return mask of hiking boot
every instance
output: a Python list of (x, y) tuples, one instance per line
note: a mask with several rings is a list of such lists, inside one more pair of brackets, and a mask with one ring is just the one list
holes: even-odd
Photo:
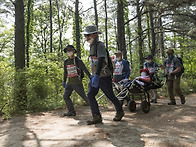
[(185, 97), (181, 99), (181, 104), (185, 104), (186, 102)]
[(73, 112), (69, 111), (68, 112), (63, 114), (63, 116), (76, 116), (76, 112), (74, 110)]
[(167, 104), (169, 105), (176, 105), (176, 102), (174, 101), (172, 101)]
[(124, 115), (124, 112), (120, 111), (119, 112), (118, 111), (113, 119), (115, 121), (120, 121)]
[(97, 124), (98, 123), (102, 123), (102, 119), (101, 115), (94, 114), (93, 117), (93, 119), (92, 120), (88, 120), (87, 123), (87, 125)]
[(157, 103), (157, 99), (153, 99), (152, 98), (151, 103)]

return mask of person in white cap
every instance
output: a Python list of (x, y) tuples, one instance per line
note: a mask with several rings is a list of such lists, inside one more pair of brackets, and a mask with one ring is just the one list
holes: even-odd
[[(128, 81), (130, 74), (130, 66), (129, 61), (122, 58), (122, 52), (119, 50), (118, 50), (114, 53), (116, 57), (115, 63), (115, 67), (114, 72), (113, 82), (116, 82), (117, 83), (121, 81), (121, 80)], [(130, 99), (128, 96), (126, 97), (125, 98), (127, 102), (128, 103), (124, 106), (127, 106), (129, 101), (130, 101)], [(122, 106), (124, 101), (124, 100), (120, 100), (121, 104)], [(120, 92), (119, 90), (118, 92)]]
[(114, 94), (112, 86), (112, 80), (113, 66), (110, 58), (109, 53), (105, 46), (103, 42), (99, 41), (98, 37), (99, 36), (97, 35), (102, 33), (97, 30), (97, 25), (90, 25), (86, 27), (84, 32), (83, 33), (86, 39), (86, 40), (90, 45), (90, 61), (91, 69), (93, 77), (90, 82), (89, 84), (89, 88), (87, 96), (89, 100), (92, 114), (93, 118), (92, 120), (87, 121), (87, 124), (90, 125), (98, 123), (102, 123), (102, 117), (99, 108), (98, 104), (95, 98), (100, 88), (111, 102), (114, 104), (116, 110), (116, 114), (114, 118), (112, 119), (115, 121), (120, 121), (124, 115), (124, 112), (120, 103), (116, 96)]

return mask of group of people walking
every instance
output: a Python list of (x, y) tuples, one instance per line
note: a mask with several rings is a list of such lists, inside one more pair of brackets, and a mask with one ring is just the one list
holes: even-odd
[[(118, 82), (122, 80), (128, 80), (130, 75), (130, 71), (131, 69), (128, 61), (122, 58), (122, 54), (119, 50), (115, 52), (116, 57), (114, 70), (112, 64), (109, 53), (105, 46), (103, 42), (99, 41), (98, 35), (101, 34), (95, 25), (88, 25), (83, 33), (86, 40), (90, 45), (90, 61), (91, 73), (90, 73), (81, 59), (74, 55), (77, 51), (72, 45), (68, 45), (64, 50), (68, 57), (64, 62), (64, 76), (63, 87), (65, 88), (64, 95), (63, 95), (68, 111), (64, 116), (75, 116), (76, 112), (74, 108), (73, 103), (70, 97), (74, 89), (88, 105), (90, 105), (92, 116), (92, 120), (88, 120), (86, 124), (90, 125), (98, 123), (102, 123), (102, 117), (97, 101), (95, 97), (100, 89), (103, 91), (106, 96), (113, 104), (116, 110), (116, 114), (113, 119), (115, 121), (119, 121), (123, 118), (124, 114), (123, 106), (123, 102), (119, 101), (115, 95), (113, 89), (112, 82)], [(180, 86), (180, 74), (179, 74), (181, 67), (180, 63), (177, 58), (173, 56), (174, 52), (171, 48), (168, 52), (168, 57), (164, 63), (163, 62), (162, 68), (166, 68), (168, 73), (168, 90), (171, 102), (167, 104), (172, 105), (176, 104), (173, 92), (174, 88), (181, 99), (181, 103), (184, 104), (185, 102), (185, 98), (181, 91)], [(151, 75), (158, 67), (158, 64), (153, 61), (153, 57), (150, 55), (148, 55), (144, 64), (144, 69), (147, 69)], [(84, 88), (82, 82), (83, 74), (83, 70), (89, 78), (89, 82), (87, 96), (85, 93)], [(152, 98), (152, 102), (157, 103), (157, 90), (151, 90), (150, 93)], [(126, 98), (127, 104), (130, 98)]]

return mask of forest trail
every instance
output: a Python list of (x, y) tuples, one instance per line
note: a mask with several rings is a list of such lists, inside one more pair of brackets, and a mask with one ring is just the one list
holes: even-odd
[(136, 112), (129, 112), (126, 106), (124, 108), (125, 112), (125, 116), (122, 121), (118, 122), (111, 121), (115, 115), (114, 106), (107, 107), (109, 108), (100, 107), (103, 118), (103, 124), (99, 124), (87, 126), (85, 121), (91, 119), (91, 114), (88, 106), (76, 107), (77, 116), (73, 117), (61, 117), (66, 110), (62, 109), (51, 111), (27, 114), (24, 116), (14, 116), (8, 120), (0, 120), (0, 147), (105, 147), (143, 147), (141, 146), (150, 147), (196, 147), (196, 94), (192, 94), (187, 96), (186, 97), (186, 105), (181, 105), (178, 97), (176, 98), (177, 102), (176, 106), (167, 106), (168, 98), (159, 98), (157, 104), (151, 104), (151, 108), (149, 113), (143, 113), (140, 108), (140, 101), (138, 101)]

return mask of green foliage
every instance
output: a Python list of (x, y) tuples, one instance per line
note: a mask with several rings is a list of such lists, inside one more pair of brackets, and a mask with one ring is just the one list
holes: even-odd
[(13, 78), (14, 80), (13, 71), (14, 70), (11, 66), (10, 67), (6, 61), (0, 61), (0, 80), (1, 78), (0, 83), (0, 116), (3, 115), (5, 119), (6, 118), (9, 118), (11, 113), (13, 112), (13, 91), (12, 93), (13, 87)]

